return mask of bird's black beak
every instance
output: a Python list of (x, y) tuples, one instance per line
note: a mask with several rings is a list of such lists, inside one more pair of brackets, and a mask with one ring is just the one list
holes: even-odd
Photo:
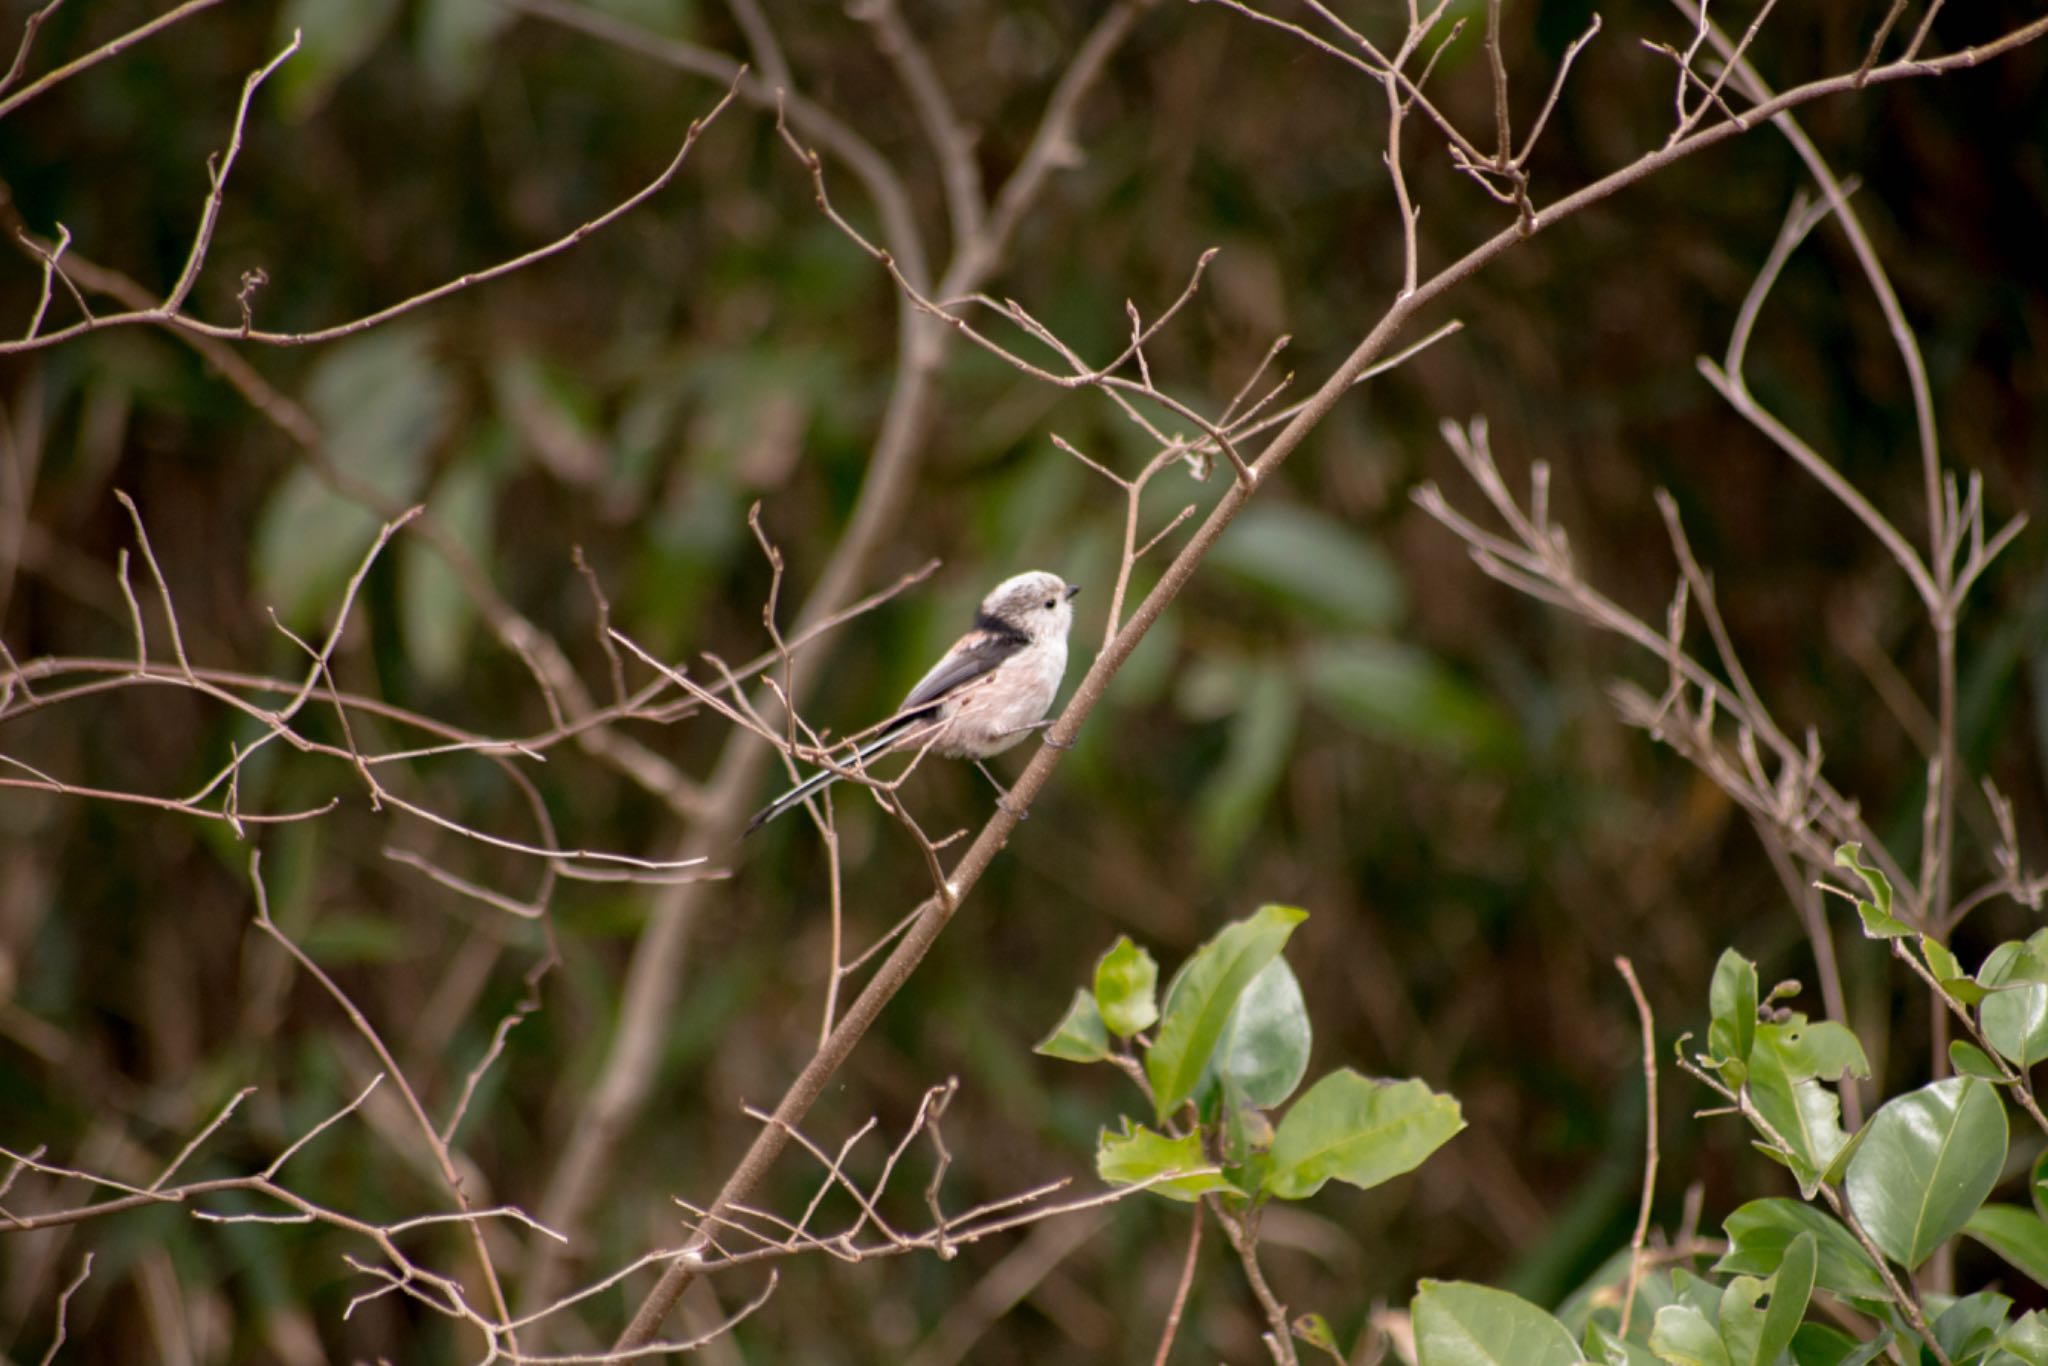
[(1070, 600), (1078, 594), (1081, 590), (1081, 585), (1071, 585), (1066, 588), (1065, 595), (1066, 599)]

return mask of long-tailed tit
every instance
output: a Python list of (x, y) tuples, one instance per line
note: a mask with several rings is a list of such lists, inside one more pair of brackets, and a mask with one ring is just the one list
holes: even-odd
[(982, 601), (974, 625), (920, 680), (874, 738), (863, 743), (845, 763), (811, 776), (757, 813), (746, 828), (748, 834), (839, 779), (844, 769), (860, 773), (878, 755), (900, 749), (979, 761), (1010, 748), (1027, 733), (1042, 726), (1064, 675), (1073, 596), (1081, 590), (1049, 572), (1035, 571), (1016, 575), (997, 585)]

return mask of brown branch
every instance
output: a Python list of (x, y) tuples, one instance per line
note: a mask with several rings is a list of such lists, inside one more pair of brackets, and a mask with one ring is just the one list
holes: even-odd
[[(182, 312), (183, 296), (203, 257), (225, 181), (226, 164), (213, 174), (214, 184), (186, 272), (161, 303), (124, 312), (87, 318), (62, 329), (12, 341), (0, 341), (0, 356), (39, 349), (88, 333), (120, 326), (160, 326), (202, 337), (284, 346), (301, 346), (335, 340), (364, 332), (475, 286), (507, 276), (566, 251), (633, 211), (666, 187), (678, 173), (701, 136), (736, 97), (736, 84), (703, 117), (693, 120), (675, 157), (652, 181), (605, 212), (539, 248), (445, 282), (376, 311), (343, 323), (301, 332), (275, 332), (249, 328), (246, 323), (227, 325), (209, 323)], [(240, 117), (231, 149), (239, 145)], [(246, 114), (248, 90), (241, 111)]]
[[(184, 20), (192, 15), (218, 4), (221, 0), (186, 0), (183, 4), (115, 38), (86, 54), (56, 69), (0, 101), (0, 118), (4, 118), (23, 105), (72, 77), (118, 55), (130, 47)], [(17, 78), (26, 61), (28, 49), (38, 27), (58, 6), (53, 2), (32, 17), (25, 26), (26, 32), (5, 80), (0, 82), (0, 91)]]
[[(882, 1009), (907, 980), (1014, 830), (1017, 817), (999, 808), (962, 855), (940, 893), (922, 904), (910, 929), (776, 1106), (777, 1124), (765, 1127), (727, 1179), (707, 1213), (720, 1217), (753, 1192), (784, 1147), (785, 1126), (801, 1120)], [(1042, 747), (1011, 789), (1021, 810), (1040, 791), (1113, 677), (1250, 497), (1247, 484), (1232, 484), (1116, 637), (1099, 653)], [(1263, 477), (1283, 463), (1420, 310), (1524, 240), (1524, 233), (1511, 226), (1482, 243), (1397, 301), (1257, 458), (1252, 468)], [(1562, 198), (1534, 214), (1535, 230), (1548, 227), (1646, 178), (1669, 164), (1748, 131), (1740, 120), (1702, 128)], [(643, 1302), (620, 1340), (622, 1346), (649, 1340), (703, 1266), (703, 1243), (693, 1237)], [(2048, 34), (2048, 18), (2041, 18), (1977, 48), (1914, 65), (1891, 64), (1868, 73), (1870, 81), (1887, 82), (1972, 66)], [(1853, 72), (1796, 86), (1749, 112), (1758, 118), (1856, 87)]]
[(1628, 1335), (1651, 1219), (1659, 1160), (1656, 1046), (1652, 1012), (1630, 960), (1623, 956), (1615, 958), (1615, 966), (1625, 980), (1637, 1009), (1641, 1026), (1643, 1070), (1646, 1092), (1646, 1148), (1643, 1183), (1637, 1221), (1631, 1240), (1631, 1256), (1618, 1333), (1624, 1340)]

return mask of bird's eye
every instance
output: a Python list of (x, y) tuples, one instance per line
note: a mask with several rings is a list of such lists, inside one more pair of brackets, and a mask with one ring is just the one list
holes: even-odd
[(1044, 607), (1049, 610), (1056, 607), (1056, 600), (1048, 600), (1044, 603)]

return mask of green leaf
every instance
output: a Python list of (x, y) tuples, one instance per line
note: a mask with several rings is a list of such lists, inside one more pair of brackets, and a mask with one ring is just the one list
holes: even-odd
[(1232, 1188), (1202, 1152), (1199, 1132), (1172, 1139), (1142, 1125), (1133, 1126), (1127, 1118), (1122, 1133), (1101, 1132), (1097, 1156), (1097, 1171), (1103, 1180), (1119, 1186), (1151, 1182), (1147, 1190), (1177, 1201), (1192, 1202), (1207, 1192)]
[(2041, 1286), (2048, 1286), (2048, 1224), (2029, 1207), (2001, 1204), (1986, 1204), (1975, 1212), (1964, 1226), (1963, 1232), (1990, 1249)]
[(1069, 1061), (1087, 1063), (1100, 1061), (1108, 1056), (1108, 1033), (1094, 996), (1086, 990), (1077, 988), (1067, 1014), (1050, 1034), (1034, 1046), (1034, 1053)]
[(1869, 1131), (1849, 1165), (1845, 1184), (1850, 1205), (1873, 1242), (1888, 1256), (1910, 1270), (1918, 1267), (1941, 1243), (1964, 1227), (1995, 1185), (2007, 1154), (2008, 1125), (1996, 1088), (1976, 1078), (1952, 1076), (1890, 1101), (1869, 1121)]
[(2031, 1311), (2013, 1323), (2001, 1337), (1999, 1346), (2027, 1366), (2048, 1366), (2048, 1318), (2039, 1311)]
[(1802, 1324), (1795, 1336), (1791, 1348), (1794, 1366), (1864, 1366), (1883, 1355), (1894, 1339), (1893, 1333), (1888, 1329), (1869, 1342), (1860, 1344), (1837, 1329), (1818, 1323)]
[(1650, 1348), (1667, 1366), (1731, 1366), (1729, 1355), (1716, 1329), (1706, 1316), (1691, 1305), (1677, 1304), (1661, 1308), (1655, 1317), (1649, 1341)]
[(1833, 1082), (1845, 1071), (1859, 1078), (1869, 1078), (1870, 1067), (1859, 1040), (1848, 1028), (1834, 1021), (1809, 1022), (1804, 1015), (1794, 1014), (1788, 1022), (1759, 1025), (1757, 1032), (1758, 1043), (1777, 1052), (1788, 1075), (1795, 1079), (1816, 1078)]
[(397, 0), (287, 0), (279, 15), (279, 34), (286, 39), (297, 29), (301, 35), (301, 48), (276, 76), (287, 113), (294, 119), (303, 119), (323, 104), (335, 85), (363, 62), (383, 39), (398, 11)]
[(1768, 1293), (1768, 1284), (1754, 1277), (1739, 1276), (1732, 1279), (1723, 1290), (1717, 1322), (1718, 1335), (1730, 1366), (1756, 1366), (1762, 1346), (1762, 1332), (1766, 1310), (1758, 1305)]
[(2048, 963), (2028, 944), (2010, 941), (1995, 948), (1982, 964), (1977, 981), (1989, 992), (1978, 1008), (1982, 1032), (1994, 1050), (2024, 1070), (2048, 1056), (2048, 984)]
[(1773, 1366), (1789, 1346), (1805, 1315), (1817, 1278), (1817, 1240), (1811, 1232), (1802, 1232), (1788, 1247), (1779, 1270), (1768, 1283), (1770, 1302), (1763, 1315), (1753, 1355), (1736, 1366)]
[[(424, 537), (408, 535), (399, 544), (400, 624), (409, 663), (427, 680), (444, 688), (460, 680), (467, 663), (478, 607), (443, 557)], [(479, 564), (489, 565), (496, 482), (485, 464), (475, 458), (459, 463), (439, 481), (428, 501), (430, 511)]]
[(1872, 900), (1857, 899), (1856, 903), (1866, 936), (1872, 938), (1895, 938), (1907, 936), (1913, 932), (1911, 926), (1893, 914), (1893, 891), (1888, 879), (1881, 871), (1863, 863), (1861, 844), (1847, 843), (1837, 847), (1834, 860), (1836, 865), (1850, 870), (1863, 880), (1871, 893)]
[(1414, 646), (1383, 640), (1343, 639), (1318, 642), (1301, 657), (1302, 680), (1315, 699), (1346, 724), (1368, 734), (1423, 751), (1476, 761), (1512, 754), (1519, 735), (1493, 703), (1449, 672), (1438, 660)]
[(1858, 1346), (1856, 1341), (1838, 1329), (1819, 1323), (1805, 1323), (1795, 1333), (1790, 1349), (1794, 1366), (1835, 1366)]
[(1936, 1341), (1943, 1347), (1951, 1362), (1964, 1362), (1995, 1346), (2006, 1326), (2007, 1316), (2014, 1302), (2009, 1298), (1987, 1290), (1957, 1299), (1937, 1316), (1932, 1325)]
[(415, 44), (419, 62), (437, 96), (446, 101), (465, 99), (473, 95), (485, 72), (491, 47), (499, 34), (516, 16), (510, 7), (488, 0), (427, 0), (422, 9)]
[(1946, 946), (1923, 933), (1919, 938), (1922, 955), (1930, 972), (1947, 995), (1965, 1006), (1974, 1005), (1986, 995), (1984, 989), (1965, 972), (1953, 953)]
[(412, 950), (403, 925), (373, 915), (341, 914), (321, 918), (298, 935), (299, 946), (322, 963), (334, 966), (364, 963), (394, 962)]
[[(453, 387), (431, 352), (429, 335), (421, 328), (398, 325), (343, 342), (323, 354), (308, 381), (308, 401), (324, 435), (324, 451), (334, 465), (396, 504), (412, 501), (424, 482), (428, 459), (452, 412)], [(331, 619), (343, 587), (375, 540), (378, 520), (357, 503), (332, 492), (304, 465), (295, 468), (267, 498), (255, 525), (252, 575), (260, 599), (302, 632)]]
[(1327, 1354), (1342, 1365), (1344, 1356), (1326, 1319), (1320, 1313), (1305, 1313), (1294, 1318), (1290, 1326), (1295, 1337)]
[(1585, 1360), (1567, 1329), (1544, 1310), (1508, 1292), (1465, 1282), (1447, 1282), (1423, 1279), (1411, 1307), (1418, 1366), (1572, 1366)]
[(1282, 1199), (1306, 1199), (1333, 1178), (1367, 1189), (1415, 1168), (1465, 1126), (1457, 1100), (1434, 1092), (1420, 1080), (1384, 1083), (1343, 1068), (1321, 1079), (1300, 1098), (1279, 1124), (1272, 1150), (1272, 1169), (1265, 1182), (1265, 1191)]
[(1841, 1127), (1838, 1096), (1808, 1075), (1795, 1075), (1805, 1069), (1805, 1060), (1797, 1057), (1789, 1069), (1783, 1051), (1768, 1041), (1752, 1050), (1749, 1077), (1744, 1090), (1754, 1108), (1791, 1151), (1780, 1155), (1774, 1147), (1765, 1149), (1787, 1161), (1805, 1198), (1812, 1199), (1830, 1165), (1849, 1141)]
[(1380, 547), (1343, 522), (1309, 508), (1270, 500), (1257, 500), (1237, 518), (1209, 555), (1209, 566), (1314, 617), (1343, 626), (1375, 631), (1386, 631), (1397, 624), (1402, 610), (1402, 590), (1398, 571)]
[(1240, 994), (1280, 952), (1295, 927), (1306, 918), (1306, 911), (1269, 904), (1248, 918), (1225, 927), (1190, 956), (1169, 991), (1164, 1020), (1144, 1062), (1153, 1088), (1157, 1115), (1163, 1120), (1195, 1091)]
[(1156, 998), (1158, 972), (1156, 962), (1147, 951), (1138, 947), (1126, 936), (1121, 936), (1098, 963), (1095, 975), (1095, 999), (1102, 1021), (1110, 1031), (1123, 1038), (1130, 1038), (1155, 1023), (1159, 1017)]
[(1268, 661), (1246, 670), (1242, 683), (1234, 691), (1228, 744), (1223, 760), (1204, 783), (1195, 801), (1195, 830), (1201, 859), (1212, 872), (1226, 867), (1250, 836), (1257, 832), (1293, 752), (1299, 706), (1296, 684), (1279, 661)]
[(1758, 982), (1755, 964), (1731, 948), (1724, 951), (1717, 964), (1710, 986), (1711, 1022), (1708, 1037), (1709, 1054), (1716, 1062), (1746, 1064), (1752, 1048), (1757, 1021)]
[(1960, 1074), (1999, 1083), (2009, 1080), (2008, 1074), (1997, 1062), (1975, 1045), (1964, 1040), (1952, 1040), (1949, 1046), (1949, 1054), (1952, 1070)]
[(1645, 1347), (1619, 1337), (1616, 1333), (1597, 1322), (1589, 1322), (1585, 1334), (1585, 1348), (1589, 1360), (1600, 1362), (1605, 1366), (1657, 1366), (1656, 1357)]
[(1222, 1078), (1234, 1085), (1239, 1100), (1262, 1109), (1277, 1107), (1291, 1095), (1306, 1072), (1312, 1040), (1311, 1025), (1298, 981), (1284, 958), (1275, 958), (1250, 982), (1235, 1004), (1211, 1055), (1211, 1065), (1196, 1088), (1196, 1099), (1204, 1103), (1211, 1088)]
[(1720, 1288), (1680, 1266), (1673, 1266), (1670, 1273), (1673, 1292), (1676, 1302), (1690, 1305), (1711, 1323), (1716, 1322), (1721, 1298)]
[(1776, 1274), (1785, 1261), (1791, 1243), (1803, 1235), (1812, 1235), (1816, 1248), (1815, 1284), (1846, 1299), (1888, 1301), (1890, 1292), (1861, 1245), (1843, 1224), (1825, 1211), (1791, 1199), (1776, 1197), (1751, 1201), (1734, 1210), (1723, 1223), (1731, 1248), (1712, 1268), (1718, 1274), (1744, 1274), (1767, 1276)]

